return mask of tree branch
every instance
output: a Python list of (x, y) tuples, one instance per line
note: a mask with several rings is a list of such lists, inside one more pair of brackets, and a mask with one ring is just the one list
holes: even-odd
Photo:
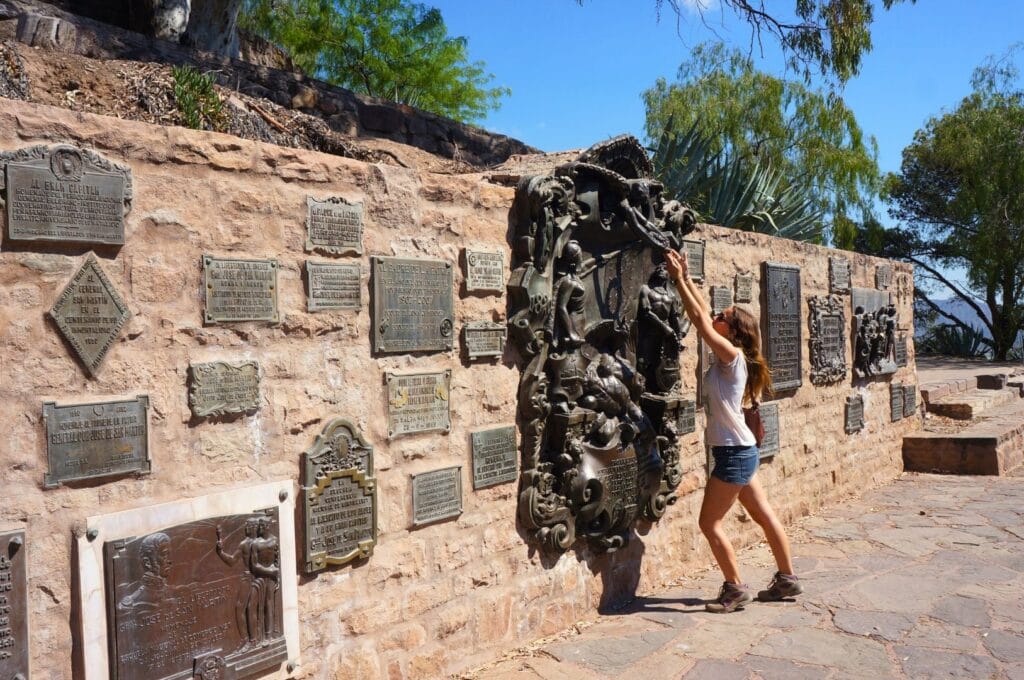
[(991, 334), (993, 329), (992, 324), (987, 317), (991, 312), (988, 315), (976, 301), (970, 296), (959, 289), (954, 283), (950, 281), (936, 269), (927, 263), (917, 258), (911, 257), (906, 258), (917, 266), (919, 266), (948, 288), (959, 298), (965, 302), (975, 311), (979, 318), (988, 328)]
[[(967, 332), (974, 334), (976, 330), (961, 320), (942, 309), (925, 295), (915, 289), (914, 294), (915, 299), (921, 300), (923, 302), (939, 315), (951, 321), (958, 327)], [(988, 338), (983, 336), (979, 339), (990, 348), (994, 349), (994, 343)]]

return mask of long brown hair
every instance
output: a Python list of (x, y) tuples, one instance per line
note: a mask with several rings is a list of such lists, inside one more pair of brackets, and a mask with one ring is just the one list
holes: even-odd
[(745, 358), (747, 370), (747, 379), (744, 392), (744, 401), (752, 402), (761, 398), (764, 393), (771, 393), (770, 386), (770, 373), (766, 360), (761, 351), (761, 338), (759, 322), (750, 308), (744, 305), (733, 305), (732, 326), (735, 336), (735, 342), (741, 349)]

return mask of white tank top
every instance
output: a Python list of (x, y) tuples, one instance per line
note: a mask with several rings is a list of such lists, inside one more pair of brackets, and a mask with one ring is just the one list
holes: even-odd
[(757, 440), (746, 424), (742, 412), (743, 398), (747, 377), (747, 369), (744, 355), (741, 350), (730, 364), (720, 363), (715, 355), (704, 381), (707, 397), (707, 413), (706, 442), (711, 446), (754, 446)]

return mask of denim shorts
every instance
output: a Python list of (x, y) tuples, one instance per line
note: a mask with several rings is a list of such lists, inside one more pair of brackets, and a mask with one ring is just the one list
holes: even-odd
[(744, 485), (748, 484), (759, 466), (760, 455), (757, 446), (713, 446), (712, 451), (714, 465), (711, 474), (718, 479), (731, 484)]

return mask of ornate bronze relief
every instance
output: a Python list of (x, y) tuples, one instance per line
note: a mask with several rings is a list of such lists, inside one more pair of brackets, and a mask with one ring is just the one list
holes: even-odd
[(807, 299), (810, 309), (810, 352), (811, 362), (810, 379), (813, 384), (820, 385), (834, 383), (845, 379), (847, 374), (845, 322), (842, 299), (836, 295), (812, 296)]
[(853, 288), (854, 375), (859, 378), (895, 373), (897, 366), (896, 332), (898, 321), (898, 315), (895, 305), (890, 304), (888, 293)]
[(558, 552), (568, 549), (579, 535), (599, 549), (612, 551), (624, 545), (637, 518), (658, 520), (675, 499), (674, 491), (681, 478), (677, 437), (680, 420), (687, 420), (679, 373), (679, 356), (688, 325), (683, 323), (682, 305), (668, 279), (662, 255), (666, 247), (682, 248), (682, 238), (696, 227), (693, 211), (663, 195), (644, 150), (633, 137), (619, 137), (595, 146), (549, 175), (526, 177), (520, 182), (513, 207), (514, 268), (508, 288), (509, 335), (520, 356), (519, 410), (522, 434), (522, 469), (518, 516), (535, 541)]

